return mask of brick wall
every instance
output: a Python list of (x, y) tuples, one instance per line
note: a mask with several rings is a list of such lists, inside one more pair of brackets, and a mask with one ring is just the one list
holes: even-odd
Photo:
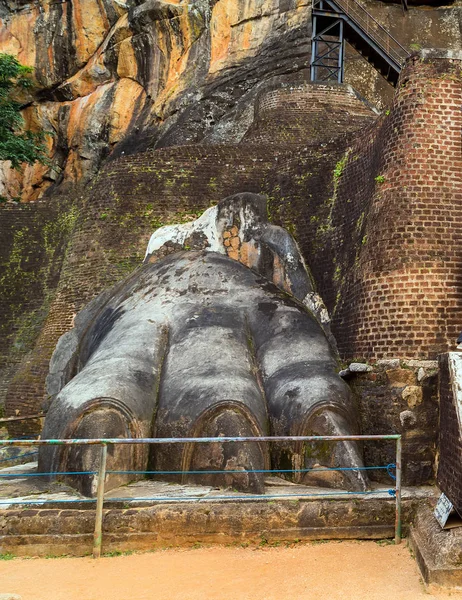
[(462, 423), (457, 415), (456, 406), (456, 399), (453, 392), (455, 383), (452, 379), (452, 374), (449, 367), (450, 355), (446, 353), (440, 357), (439, 362), (440, 369), (439, 386), (440, 408), (440, 437), (439, 442), (440, 452), (438, 472), (438, 483), (441, 489), (449, 498), (462, 517)]
[[(57, 286), (70, 230), (66, 225), (69, 221), (65, 217), (68, 211), (67, 203), (38, 202), (33, 204), (7, 205), (0, 207), (0, 232), (1, 236), (0, 255), (0, 412), (3, 408), (8, 389), (16, 375), (18, 366), (35, 344), (46, 319), (49, 306)], [(34, 413), (36, 408), (26, 401), (21, 410), (22, 414)]]
[[(273, 195), (271, 202), (276, 222), (293, 231), (316, 281), (317, 286), (330, 313), (336, 318), (334, 325), (341, 336), (353, 336), (351, 331), (343, 332), (338, 325), (344, 315), (336, 313), (337, 304), (342, 300), (342, 292), (349, 278), (354, 271), (364, 234), (365, 222), (364, 216), (370, 203), (375, 188), (374, 173), (378, 170), (381, 158), (382, 132), (380, 125), (368, 125), (360, 135), (352, 133), (339, 137), (329, 144), (324, 144), (311, 151), (318, 158), (318, 168), (313, 171), (312, 164), (306, 165), (301, 151), (282, 164), (278, 172), (274, 174)], [(337, 339), (343, 352), (345, 339)], [(346, 156), (351, 157), (346, 167), (342, 167)], [(344, 171), (341, 177), (334, 175)], [(344, 357), (352, 356), (346, 351)], [(352, 144), (354, 148), (347, 154)]]
[(358, 356), (373, 359), (385, 357), (432, 358), (452, 347), (462, 326), (462, 235), (459, 223), (462, 217), (462, 106), (461, 56), (457, 59), (442, 54), (424, 52), (411, 58), (402, 72), (395, 100), (390, 112), (353, 144), (347, 164), (339, 181), (331, 216), (329, 239), (334, 248), (332, 288), (321, 285), (334, 319), (334, 332), (342, 355), (346, 357)]
[(362, 128), (375, 117), (372, 109), (359, 98), (351, 87), (346, 85), (313, 83), (283, 83), (267, 86), (258, 94), (255, 104), (255, 121), (243, 140), (268, 144), (283, 143), (289, 145), (316, 144)]

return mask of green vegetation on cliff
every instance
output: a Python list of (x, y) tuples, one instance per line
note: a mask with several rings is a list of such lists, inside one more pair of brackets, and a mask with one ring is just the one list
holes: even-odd
[(20, 64), (16, 57), (6, 54), (0, 54), (0, 160), (11, 161), (12, 168), (19, 169), (23, 163), (32, 164), (37, 161), (43, 162), (45, 158), (45, 147), (43, 143), (44, 132), (33, 132), (25, 129), (25, 123), (21, 113), (24, 104), (20, 101), (21, 95), (34, 86), (30, 76), (32, 68)]

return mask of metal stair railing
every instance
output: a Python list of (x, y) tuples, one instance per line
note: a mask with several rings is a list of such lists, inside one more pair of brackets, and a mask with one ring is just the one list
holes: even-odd
[[(407, 49), (398, 42), (357, 0), (327, 0), (334, 5), (337, 5), (340, 10), (348, 17), (378, 46), (398, 65), (402, 66), (407, 58), (410, 54)], [(323, 0), (313, 0), (313, 9), (319, 9)]]

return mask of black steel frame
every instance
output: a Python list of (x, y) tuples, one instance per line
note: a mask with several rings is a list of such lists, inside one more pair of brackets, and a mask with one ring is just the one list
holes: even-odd
[(344, 24), (342, 18), (333, 18), (329, 24), (318, 32), (321, 24), (320, 19), (315, 13), (312, 18), (313, 24), (311, 70), (311, 81), (334, 81), (338, 83), (343, 83), (344, 73), (344, 34), (343, 36)]

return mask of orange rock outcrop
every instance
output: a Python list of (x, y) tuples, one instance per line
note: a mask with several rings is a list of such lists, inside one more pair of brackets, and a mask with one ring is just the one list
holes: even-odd
[[(15, 54), (22, 63), (34, 67), (35, 89), (24, 115), (28, 126), (48, 131), (49, 164), (26, 167), (19, 174), (0, 162), (0, 195), (35, 200), (62, 183), (90, 179), (111, 152), (126, 153), (142, 149), (211, 140), (220, 143), (220, 129), (213, 129), (224, 116), (229, 122), (238, 103), (268, 77), (306, 69), (309, 64), (311, 25), (311, 3), (307, 0), (160, 0), (34, 0), (27, 4), (14, 0), (5, 0), (0, 9), (0, 52)], [(460, 42), (456, 16), (446, 10), (444, 33), (438, 29), (441, 19), (431, 11), (414, 12), (403, 25), (400, 7), (381, 7), (393, 27), (398, 27), (400, 40), (405, 30), (413, 40), (412, 23), (422, 32), (426, 30), (421, 21), (432, 25), (432, 34), (449, 47)], [(353, 61), (349, 68), (360, 92), (370, 91), (378, 78), (370, 75), (370, 67), (363, 61), (359, 72)], [(376, 95), (384, 96), (383, 84), (377, 84)]]

